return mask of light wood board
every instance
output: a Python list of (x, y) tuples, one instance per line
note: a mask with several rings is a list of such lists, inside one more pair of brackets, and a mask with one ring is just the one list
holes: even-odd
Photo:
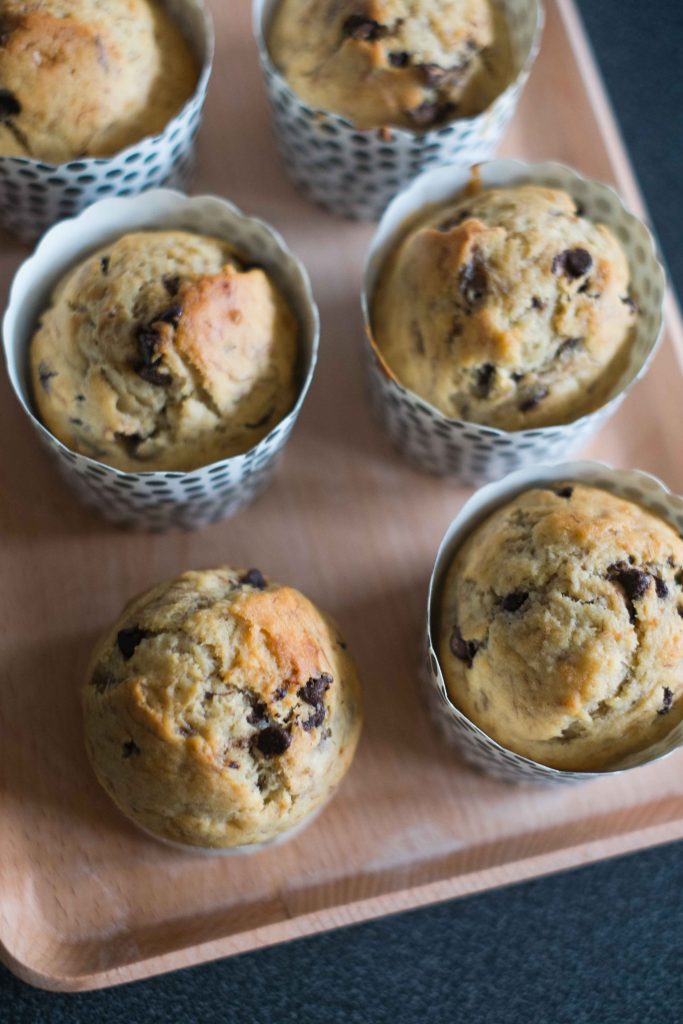
[[(194, 191), (216, 191), (276, 225), (308, 265), (322, 316), (322, 352), (316, 380), (274, 486), (249, 511), (199, 533), (152, 536), (117, 532), (80, 507), (40, 448), (2, 374), (0, 404), (0, 549), (2, 647), (0, 691), (0, 956), (23, 979), (51, 989), (78, 990), (120, 983), (398, 910), (506, 883), (683, 836), (683, 755), (621, 777), (562, 791), (512, 787), (474, 774), (437, 736), (424, 711), (416, 674), (427, 582), (440, 536), (468, 494), (450, 483), (419, 474), (399, 459), (374, 423), (366, 400), (358, 290), (371, 226), (340, 221), (308, 205), (285, 180), (270, 131), (264, 91), (251, 38), (248, 0), (213, 1), (219, 43)], [(362, 669), (368, 721), (357, 759), (337, 797), (308, 830), (288, 844), (250, 857), (209, 859), (173, 851), (139, 834), (114, 809), (89, 771), (82, 745), (78, 689), (92, 643), (130, 595), (183, 569), (227, 563), (255, 566), (302, 589), (339, 620)], [(547, 0), (548, 20), (539, 61), (504, 150), (528, 158), (559, 158), (587, 174), (614, 182), (634, 208), (641, 202), (571, 0)], [(683, 491), (679, 422), (681, 378), (674, 345), (682, 337), (677, 311), (670, 301), (667, 337), (652, 369), (586, 454), (660, 474), (678, 493)], [(8, 238), (1, 238), (1, 299), (24, 250)]]

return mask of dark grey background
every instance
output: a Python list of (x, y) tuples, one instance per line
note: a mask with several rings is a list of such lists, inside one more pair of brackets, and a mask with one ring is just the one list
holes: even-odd
[[(77, 996), (43, 993), (30, 989), (0, 967), (0, 1023), (5, 1024), (60, 1024), (73, 1021), (85, 1024), (211, 1024), (316, 1024), (383, 1024), (442, 1024), (672, 1024), (683, 1021), (683, 844), (677, 844), (545, 879), (344, 930), (114, 990)], [(578, 0), (589, 31), (676, 287), (683, 290), (683, 253), (681, 242), (683, 191), (683, 0)]]

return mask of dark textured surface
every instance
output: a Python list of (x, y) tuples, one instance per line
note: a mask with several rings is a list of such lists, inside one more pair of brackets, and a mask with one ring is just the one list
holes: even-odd
[[(419, 1022), (485, 1024), (665, 1024), (683, 1021), (683, 845), (677, 844), (546, 879), (321, 936), (123, 988), (80, 996), (56, 995), (31, 990), (0, 967), (0, 1024), (92, 1024), (195, 1024), (272, 1024)], [(649, 4), (634, 0), (579, 0), (678, 292), (683, 294), (683, 252), (680, 241), (683, 200), (683, 79), (679, 67), (683, 38), (683, 2), (675, 0)]]

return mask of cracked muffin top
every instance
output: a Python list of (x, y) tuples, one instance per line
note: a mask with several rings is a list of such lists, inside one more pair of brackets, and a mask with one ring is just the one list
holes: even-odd
[(623, 757), (651, 746), (683, 719), (683, 540), (670, 525), (636, 504), (596, 488), (567, 482), (525, 492), (493, 513), (462, 543), (447, 573), (441, 599), (438, 632), (439, 658), (449, 695), (457, 707), (500, 745), (545, 765), (566, 770), (601, 770), (616, 766)]
[(382, 270), (372, 303), (373, 340), (398, 381), (452, 419), (465, 420), (512, 431), (569, 422), (599, 407), (609, 396), (623, 370), (638, 311), (629, 293), (630, 269), (621, 244), (606, 226), (589, 221), (567, 192), (530, 185), (475, 191), (454, 203), (429, 210), (397, 241)]
[(121, 809), (138, 824), (160, 837), (200, 847), (226, 848), (267, 842), (299, 823), (325, 801), (350, 767), (361, 729), (361, 697), (356, 668), (335, 625), (297, 590), (267, 581), (259, 570), (218, 569), (184, 573), (133, 600), (96, 648), (83, 692), (86, 747), (100, 782)]
[(192, 94), (198, 78), (197, 64), (181, 33), (156, 0), (3, 0), (0, 16), (0, 155), (29, 157), (58, 164), (77, 158), (108, 156), (149, 135), (158, 134)]
[(294, 91), (310, 106), (344, 116), (360, 129), (394, 125), (422, 132), (457, 117), (470, 116), (484, 110), (505, 87), (513, 74), (509, 36), (503, 16), (496, 13), (488, 0), (281, 0), (273, 19), (268, 42), (271, 57)]
[(288, 413), (295, 402), (298, 324), (284, 297), (262, 268), (243, 262), (229, 244), (217, 239), (179, 231), (130, 233), (93, 254), (66, 275), (54, 292), (50, 308), (43, 314), (31, 344), (32, 383), (40, 417), (49, 430), (69, 448), (125, 471), (189, 470), (250, 450)]

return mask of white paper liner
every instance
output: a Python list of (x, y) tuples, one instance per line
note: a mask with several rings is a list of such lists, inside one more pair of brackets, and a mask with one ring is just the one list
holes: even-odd
[[(231, 516), (255, 498), (268, 485), (279, 456), (296, 421), (311, 382), (317, 358), (319, 339), (319, 318), (306, 269), (289, 250), (280, 235), (262, 221), (247, 216), (228, 201), (213, 196), (189, 197), (171, 190), (155, 190), (136, 197), (108, 199), (89, 207), (77, 217), (54, 226), (43, 238), (33, 256), (20, 267), (14, 279), (3, 324), (3, 341), (9, 376), (16, 395), (44, 444), (57, 456), (58, 467), (83, 500), (110, 521), (122, 526), (161, 531), (175, 526), (190, 529)], [(300, 324), (300, 388), (295, 407), (252, 450), (189, 472), (152, 471), (129, 474), (70, 450), (52, 435), (39, 420), (32, 403), (28, 346), (40, 314), (48, 305), (53, 288), (67, 270), (91, 252), (130, 231), (175, 228), (223, 238), (252, 261), (262, 264), (286, 295)]]
[(668, 522), (679, 532), (683, 532), (683, 498), (674, 494), (657, 478), (641, 471), (616, 469), (602, 463), (585, 461), (536, 466), (510, 474), (502, 480), (483, 487), (464, 505), (449, 527), (440, 545), (430, 582), (427, 609), (426, 642), (427, 656), (424, 675), (431, 711), (447, 739), (459, 748), (466, 760), (480, 770), (509, 782), (560, 784), (610, 776), (659, 760), (683, 746), (683, 722), (676, 726), (666, 738), (649, 748), (624, 758), (615, 768), (603, 771), (581, 772), (565, 771), (548, 767), (508, 750), (492, 739), (463, 714), (450, 700), (437, 655), (439, 619), (438, 611), (442, 584), (458, 548), (473, 529), (496, 509), (527, 489), (560, 481), (577, 481), (602, 488), (628, 500), (637, 502)]
[(202, 0), (163, 0), (170, 14), (180, 27), (190, 44), (200, 69), (197, 86), (193, 95), (159, 135), (146, 137), (111, 157), (75, 159), (65, 164), (55, 165), (29, 158), (0, 156), (0, 225), (26, 242), (33, 241), (55, 222), (74, 215), (93, 203), (106, 197), (135, 195), (145, 190), (162, 186), (185, 188), (194, 168), (195, 140), (200, 125), (214, 54), (214, 34), (210, 16)]
[(454, 200), (471, 179), (471, 170), (448, 166), (425, 173), (389, 205), (370, 246), (361, 296), (365, 326), (365, 348), (373, 407), (381, 423), (398, 449), (417, 467), (431, 473), (452, 477), (464, 484), (476, 486), (523, 467), (573, 456), (617, 409), (633, 385), (644, 375), (661, 340), (666, 279), (664, 270), (658, 259), (654, 239), (645, 225), (624, 207), (616, 192), (608, 186), (585, 178), (573, 169), (554, 162), (531, 164), (507, 159), (481, 164), (478, 169), (483, 187), (512, 186), (528, 182), (565, 190), (584, 207), (587, 218), (605, 224), (617, 235), (627, 255), (631, 274), (630, 292), (640, 308), (627, 365), (607, 401), (595, 411), (566, 424), (510, 432), (474, 423), (447, 418), (442, 412), (401, 385), (389, 371), (372, 342), (370, 310), (373, 291), (384, 259), (409, 218), (427, 206)]
[(417, 175), (428, 168), (455, 163), (468, 167), (493, 155), (513, 115), (539, 49), (544, 17), (540, 0), (496, 0), (505, 10), (519, 69), (517, 76), (483, 113), (473, 117), (460, 119), (421, 134), (393, 127), (389, 135), (376, 129), (361, 131), (339, 115), (311, 108), (295, 93), (272, 62), (267, 45), (268, 28), (278, 0), (253, 0), (254, 29), (271, 108), (276, 136), (290, 179), (313, 201), (342, 216), (354, 219), (378, 220), (388, 202)]

